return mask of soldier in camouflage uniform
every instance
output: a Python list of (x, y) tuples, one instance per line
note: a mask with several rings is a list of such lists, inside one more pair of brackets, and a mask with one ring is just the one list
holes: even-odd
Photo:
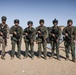
[(51, 28), (49, 33), (50, 35), (51, 44), (52, 48), (52, 54), (51, 58), (55, 57), (54, 56), (54, 51), (56, 46), (56, 49), (57, 59), (60, 60), (59, 51), (59, 41), (61, 34), (61, 29), (58, 25), (57, 27), (58, 23), (58, 20), (54, 19), (56, 20), (53, 20), (53, 22), (54, 26), (52, 27)]
[(69, 54), (68, 56), (69, 52), (69, 45), (71, 48), (72, 60), (74, 63), (75, 61), (75, 44), (74, 40), (76, 39), (75, 28), (72, 26), (73, 22), (70, 18), (67, 22), (68, 25), (64, 28), (62, 33), (64, 36), (64, 42), (66, 55), (66, 60), (70, 59), (69, 58)]
[(46, 44), (46, 38), (48, 37), (48, 33), (47, 29), (44, 25), (44, 20), (42, 19), (39, 21), (40, 24), (41, 25), (36, 28), (37, 39), (36, 37), (36, 42), (38, 45), (38, 54), (39, 54), (38, 58), (42, 58), (41, 57), (42, 50), (41, 45), (43, 46), (44, 56), (45, 59), (47, 59), (47, 55)]
[(10, 28), (10, 34), (12, 34), (11, 39), (12, 48), (11, 57), (11, 61), (14, 57), (15, 51), (15, 46), (17, 43), (18, 53), (17, 57), (20, 59), (21, 59), (21, 43), (22, 39), (23, 31), (22, 27), (19, 26), (19, 20), (17, 19), (15, 19), (14, 22), (15, 25)]
[(24, 59), (28, 57), (29, 51), (29, 46), (30, 44), (31, 53), (31, 57), (33, 60), (34, 56), (34, 47), (35, 35), (35, 29), (32, 27), (33, 23), (32, 21), (28, 21), (27, 25), (29, 26), (25, 28), (23, 34), (25, 35), (24, 40), (26, 49), (24, 57)]
[(9, 37), (9, 28), (7, 24), (6, 23), (7, 18), (4, 16), (2, 16), (1, 20), (2, 18), (2, 23), (0, 25), (0, 47), (2, 43), (2, 48), (1, 59), (5, 60), (5, 56), (4, 58), (5, 54), (5, 48), (7, 45), (7, 40)]

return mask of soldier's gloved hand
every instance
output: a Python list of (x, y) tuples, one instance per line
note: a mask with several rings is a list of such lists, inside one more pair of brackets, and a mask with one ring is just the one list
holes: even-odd
[(74, 40), (74, 43), (76, 43), (76, 40)]
[(20, 42), (20, 39), (19, 40)]
[(0, 31), (0, 35), (3, 35), (2, 31), (1, 33)]
[(60, 40), (58, 39), (55, 41), (58, 42)]
[(68, 36), (67, 32), (65, 35), (66, 36)]
[(16, 35), (18, 34), (14, 31), (13, 33)]
[(52, 34), (53, 37), (55, 37), (55, 34)]
[(39, 30), (38, 33), (41, 33)]
[(46, 38), (43, 39), (46, 41)]
[(28, 35), (28, 33), (25, 33), (25, 35)]

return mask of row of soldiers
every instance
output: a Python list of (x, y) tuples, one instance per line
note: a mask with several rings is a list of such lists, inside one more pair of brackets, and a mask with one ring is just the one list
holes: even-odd
[(31, 53), (31, 57), (33, 60), (34, 56), (34, 41), (35, 43), (35, 40), (38, 45), (38, 58), (41, 58), (42, 50), (42, 48), (43, 46), (44, 58), (47, 59), (47, 52), (46, 47), (47, 43), (47, 39), (49, 36), (51, 47), (52, 45), (52, 50), (50, 58), (53, 58), (54, 56), (54, 51), (56, 47), (56, 49), (57, 59), (60, 60), (59, 49), (59, 43), (61, 35), (61, 33), (64, 35), (64, 44), (65, 46), (66, 60), (70, 59), (69, 58), (69, 54), (68, 56), (69, 51), (69, 47), (71, 47), (72, 61), (75, 62), (75, 49), (76, 31), (74, 26), (72, 26), (73, 22), (70, 18), (67, 22), (67, 26), (63, 29), (62, 33), (61, 30), (61, 29), (58, 25), (58, 20), (54, 19), (56, 20), (53, 20), (53, 25), (55, 26), (50, 27), (50, 30), (48, 31), (46, 26), (44, 26), (44, 21), (42, 18), (39, 22), (40, 25), (34, 29), (33, 24), (33, 22), (32, 21), (28, 21), (27, 23), (28, 27), (27, 27), (23, 30), (21, 26), (19, 26), (19, 20), (17, 19), (14, 20), (14, 25), (9, 29), (8, 25), (6, 23), (7, 18), (4, 16), (2, 16), (2, 23), (0, 25), (0, 46), (2, 43), (2, 48), (1, 59), (5, 60), (5, 48), (7, 45), (7, 39), (9, 39), (9, 32), (11, 35), (11, 43), (12, 47), (11, 51), (12, 49), (11, 55), (11, 59), (13, 59), (15, 54), (15, 47), (17, 43), (18, 52), (17, 56), (20, 60), (21, 58), (21, 45), (22, 37), (24, 34), (25, 49), (26, 47), (25, 52), (24, 59), (28, 57), (29, 51), (29, 47), (30, 45)]

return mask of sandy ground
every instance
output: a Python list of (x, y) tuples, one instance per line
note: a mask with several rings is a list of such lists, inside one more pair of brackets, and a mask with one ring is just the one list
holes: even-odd
[[(49, 59), (49, 55), (47, 59), (47, 60), (42, 59), (44, 58), (37, 59), (37, 55), (36, 51), (35, 54), (34, 61), (33, 59), (32, 61), (30, 57), (26, 59), (23, 59), (23, 55), (21, 55), (22, 59), (20, 60), (16, 57), (12, 60), (10, 60), (10, 56), (9, 53), (11, 52), (9, 52), (11, 49), (11, 43), (9, 39), (8, 41), (8, 45), (6, 49), (6, 60), (4, 60), (0, 59), (0, 75), (64, 75), (62, 74), (67, 75), (76, 75), (76, 63), (74, 63), (71, 61), (70, 60), (66, 61), (65, 60), (65, 55), (63, 43), (60, 45), (60, 49), (61, 61), (59, 61), (56, 59)], [(23, 41), (22, 46), (22, 51), (26, 50), (25, 49), (25, 45)], [(37, 51), (37, 46), (35, 43), (35, 49), (33, 50)], [(48, 50), (48, 54), (50, 54), (51, 50), (47, 49)], [(71, 56), (70, 54), (70, 58), (71, 60)]]

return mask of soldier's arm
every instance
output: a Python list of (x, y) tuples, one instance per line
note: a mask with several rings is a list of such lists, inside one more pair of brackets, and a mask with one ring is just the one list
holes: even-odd
[(74, 38), (76, 41), (76, 27), (74, 27)]
[(36, 30), (33, 28), (33, 40), (35, 41)]
[(22, 40), (23, 32), (22, 26), (20, 29), (21, 31), (20, 40)]
[(38, 26), (35, 31), (35, 34), (39, 33), (38, 32)]
[(46, 27), (45, 26), (44, 38), (47, 38), (48, 36), (48, 31)]
[(26, 27), (23, 31), (23, 35), (25, 35), (26, 29)]
[(63, 35), (67, 34), (65, 32), (66, 28), (64, 28), (62, 32)]
[(59, 26), (59, 35), (58, 39), (60, 39), (61, 35), (61, 28)]
[(10, 32), (8, 33), (13, 34), (13, 26), (12, 28), (11, 26), (10, 31)]
[(7, 27), (7, 36), (9, 39), (9, 30), (10, 32), (8, 25)]
[(51, 37), (52, 26), (49, 30), (49, 34)]

